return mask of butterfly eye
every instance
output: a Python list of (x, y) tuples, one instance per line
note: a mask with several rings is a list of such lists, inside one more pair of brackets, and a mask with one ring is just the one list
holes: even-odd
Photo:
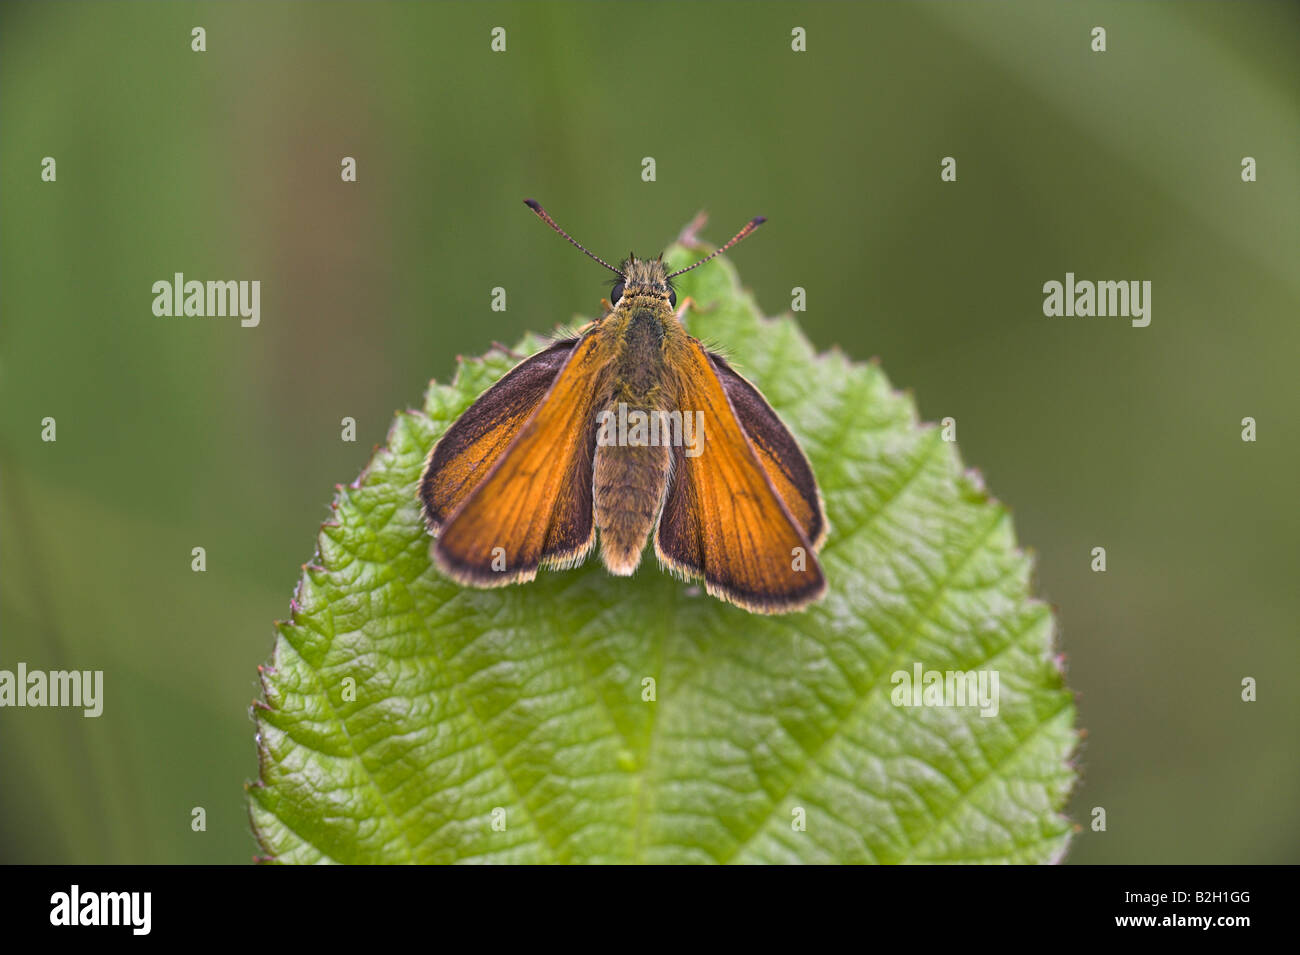
[(618, 282), (613, 287), (610, 294), (610, 300), (611, 304), (617, 304), (623, 295), (624, 291), (624, 282)]
[(670, 307), (675, 307), (677, 302), (676, 291), (670, 287), (669, 290), (669, 297)]

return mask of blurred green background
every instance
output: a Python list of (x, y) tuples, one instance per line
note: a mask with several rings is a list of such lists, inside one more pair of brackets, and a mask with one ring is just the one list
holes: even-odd
[[(788, 309), (793, 286), (808, 290), (802, 325), (815, 344), (881, 360), (896, 385), (913, 390), (925, 419), (956, 418), (963, 456), (1014, 509), (1020, 540), (1038, 554), (1038, 591), (1054, 604), (1086, 738), (1071, 816), (1081, 824), (1069, 862), (1300, 862), (1299, 651), (1296, 358), (1300, 353), (1300, 7), (1286, 3), (501, 4), (4, 3), (0, 22), (0, 667), (104, 669), (105, 713), (95, 721), (70, 710), (0, 710), (0, 862), (248, 862), (254, 852), (241, 784), (257, 772), (248, 704), (335, 484), (354, 479), (397, 410), (417, 405), (430, 377), (448, 378), (455, 359), (595, 310), (608, 277), (539, 224), (519, 200), (534, 195), (581, 241), (606, 257), (657, 253), (700, 208), (716, 242), (760, 212), (770, 223), (733, 255), (765, 310)], [(1043, 317), (1041, 285), (1069, 271), (1081, 278), (1152, 280), (1152, 323)], [(178, 271), (197, 279), (260, 279), (262, 323), (153, 316), (151, 284)], [(939, 182), (941, 157), (958, 159), (958, 182)], [(1089, 571), (1091, 547), (1107, 547), (1108, 572)], [(340, 182), (341, 157), (357, 158), (359, 182)], [(1258, 183), (1240, 181), (1242, 156), (1258, 159)], [(1259, 702), (1239, 701), (1244, 676), (1259, 680)], [(1089, 830), (1092, 806), (1107, 808), (1108, 832)], [(507, 28), (507, 53), (489, 51), (492, 27)], [(492, 287), (508, 289), (508, 312), (489, 310)], [(1108, 52), (1090, 52), (1094, 25), (1107, 27)], [(191, 572), (191, 547), (207, 548), (207, 573)], [(1258, 443), (1239, 440), (1245, 415), (1258, 420)], [(792, 27), (807, 28), (807, 53), (790, 51)], [(43, 156), (57, 158), (57, 183), (40, 181)], [(357, 443), (339, 440), (343, 416), (357, 419)], [(190, 51), (192, 27), (207, 29), (207, 53)], [(40, 441), (43, 417), (57, 418), (57, 443)], [(207, 809), (207, 832), (190, 831), (193, 806)], [(640, 180), (644, 156), (656, 158), (657, 182)]]

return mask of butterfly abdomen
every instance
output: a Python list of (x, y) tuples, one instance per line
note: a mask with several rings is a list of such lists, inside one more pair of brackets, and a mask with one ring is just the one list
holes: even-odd
[(632, 574), (639, 563), (643, 549), (660, 511), (671, 465), (670, 447), (662, 443), (615, 443), (597, 445), (593, 474), (593, 498), (595, 523), (600, 532), (602, 561), (611, 573), (624, 576)]

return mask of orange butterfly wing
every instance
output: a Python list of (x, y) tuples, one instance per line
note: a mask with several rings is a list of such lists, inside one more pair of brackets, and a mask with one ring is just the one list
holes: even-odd
[(595, 541), (592, 499), (592, 470), (596, 439), (595, 407), (605, 372), (602, 329), (598, 325), (577, 342), (538, 405), (479, 482), (446, 517), (431, 551), (440, 568), (455, 580), (473, 586), (497, 586), (533, 579), (540, 566), (571, 566), (584, 560)]
[(557, 342), (521, 362), (486, 391), (451, 425), (431, 451), (424, 466), (419, 492), (425, 523), (436, 534), (454, 509), (462, 503), (493, 467), (544, 398), (567, 361), (578, 339), (572, 338)]
[(786, 428), (758, 389), (731, 368), (719, 354), (708, 352), (709, 358), (730, 400), (736, 415), (750, 440), (761, 463), (777, 491), (810, 542), (819, 550), (824, 541), (828, 528), (820, 495), (811, 467), (799, 444)]
[[(697, 340), (689, 339), (676, 373), (677, 404), (683, 415), (703, 412), (703, 446), (699, 456), (689, 457), (684, 447), (674, 447), (674, 471), (656, 531), (655, 548), (661, 563), (687, 578), (703, 578), (708, 592), (754, 612), (777, 613), (800, 609), (824, 594), (826, 583), (804, 525), (819, 533), (817, 522), (809, 517), (805, 525), (792, 514), (742, 425), (711, 358)], [(815, 513), (820, 517), (819, 501)]]

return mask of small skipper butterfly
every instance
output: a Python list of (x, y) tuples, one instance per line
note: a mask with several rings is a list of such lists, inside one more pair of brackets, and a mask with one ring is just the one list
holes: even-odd
[(477, 399), (444, 434), (428, 455), (418, 489), (435, 563), (449, 577), (467, 586), (490, 587), (532, 580), (540, 567), (568, 568), (579, 564), (593, 551), (599, 530), (602, 562), (610, 573), (626, 577), (637, 569), (650, 532), (660, 564), (685, 580), (702, 580), (709, 594), (761, 614), (800, 610), (823, 595), (827, 585), (816, 555), (828, 530), (819, 490), (805, 454), (757, 388), (686, 332), (681, 322), (691, 299), (678, 310), (672, 279), (705, 263), (750, 235), (765, 219), (756, 217), (722, 247), (689, 267), (668, 274), (662, 256), (645, 261), (631, 255), (616, 269), (575, 241), (532, 199), (525, 203), (557, 233), (617, 276), (601, 317), (521, 362)]

